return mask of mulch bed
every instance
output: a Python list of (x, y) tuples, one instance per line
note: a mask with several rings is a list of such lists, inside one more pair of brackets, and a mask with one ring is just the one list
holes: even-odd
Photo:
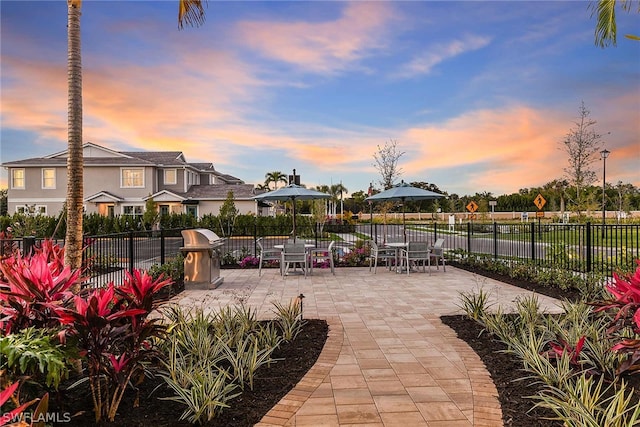
[[(314, 364), (321, 352), (327, 338), (328, 328), (325, 320), (307, 320), (302, 331), (293, 342), (282, 344), (272, 355), (278, 362), (260, 368), (256, 376), (253, 390), (245, 389), (242, 394), (231, 401), (231, 407), (225, 409), (210, 422), (201, 424), (208, 427), (251, 426), (255, 424), (293, 388)], [(192, 425), (185, 421), (178, 421), (185, 407), (179, 403), (158, 399), (172, 395), (168, 388), (159, 376), (145, 379), (137, 394), (131, 390), (126, 393), (119, 408), (117, 417), (113, 423), (101, 422), (100, 426), (146, 427), (182, 427)], [(61, 420), (64, 413), (70, 413), (72, 417), (70, 422), (63, 425), (88, 427), (96, 425), (93, 413), (93, 407), (88, 382), (68, 391), (62, 387), (58, 395), (51, 397), (49, 412), (58, 412)], [(139, 405), (134, 407), (135, 398), (139, 398)]]
[[(280, 399), (285, 396), (314, 364), (326, 341), (328, 328), (325, 321), (308, 319), (304, 329), (294, 342), (282, 345), (274, 354), (274, 358), (284, 359), (260, 370), (253, 391), (247, 389), (238, 397), (231, 402), (232, 406), (226, 409), (212, 421), (203, 425), (210, 427), (216, 426), (251, 426), (258, 422)], [(540, 388), (530, 380), (521, 380), (526, 374), (521, 369), (521, 364), (511, 356), (501, 352), (506, 348), (502, 343), (490, 338), (479, 324), (462, 316), (442, 316), (442, 321), (457, 332), (458, 337), (468, 343), (484, 362), (498, 390), (505, 425), (511, 427), (562, 427), (562, 422), (548, 419), (554, 416), (550, 410), (538, 408), (532, 409), (534, 402), (527, 397), (535, 394)], [(159, 427), (176, 426), (183, 427), (191, 424), (177, 421), (185, 407), (177, 403), (157, 399), (171, 394), (158, 377), (147, 379), (139, 389), (139, 407), (132, 406), (137, 394), (130, 392), (125, 397), (114, 423), (102, 422), (101, 426), (118, 426), (135, 427), (150, 426)], [(74, 414), (70, 426), (95, 426), (88, 384), (73, 390), (61, 391), (58, 396), (52, 397), (51, 410), (68, 411)], [(578, 297), (578, 293), (539, 285), (452, 263), (456, 267), (461, 268), (523, 288), (556, 298), (574, 300)], [(636, 375), (628, 384), (636, 388), (636, 394), (640, 399), (640, 375)]]
[[(482, 360), (490, 374), (498, 392), (502, 410), (504, 426), (513, 427), (563, 427), (563, 422), (551, 419), (556, 415), (550, 409), (538, 408), (533, 409), (535, 401), (527, 397), (533, 395), (542, 390), (542, 386), (531, 379), (522, 380), (530, 374), (523, 371), (521, 362), (511, 355), (502, 352), (507, 348), (504, 344), (488, 336), (481, 325), (464, 315), (456, 316), (442, 316), (441, 320), (455, 331), (460, 339), (464, 340), (478, 355)], [(449, 263), (457, 267), (547, 296), (574, 301), (579, 299), (579, 292), (574, 290), (564, 291), (558, 288), (545, 286), (500, 275), (495, 273), (477, 269), (472, 269), (462, 264)], [(635, 396), (640, 400), (640, 374), (624, 378), (629, 387), (635, 388)]]

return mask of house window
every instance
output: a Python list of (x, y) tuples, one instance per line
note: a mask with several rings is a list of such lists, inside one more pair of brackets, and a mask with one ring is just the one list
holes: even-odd
[(47, 215), (47, 205), (23, 205), (21, 206), (16, 206), (16, 213), (33, 216), (40, 215)]
[(24, 189), (25, 187), (25, 169), (12, 169), (11, 172), (11, 181), (12, 189)]
[(42, 169), (42, 188), (45, 189), (55, 189), (56, 187), (56, 170), (52, 168), (46, 168)]
[(127, 168), (123, 168), (121, 171), (121, 188), (144, 188), (144, 169), (142, 168), (131, 169)]
[(169, 205), (159, 205), (159, 212), (161, 216), (168, 215), (169, 215), (170, 211), (170, 209)]
[(175, 169), (168, 169), (164, 170), (164, 183), (167, 185), (172, 185), (177, 184), (177, 170)]
[(187, 205), (186, 210), (186, 212), (187, 214), (197, 218), (197, 206), (191, 205)]
[(127, 206), (123, 206), (123, 214), (127, 215), (138, 216), (143, 216), (144, 206), (140, 205), (129, 205)]

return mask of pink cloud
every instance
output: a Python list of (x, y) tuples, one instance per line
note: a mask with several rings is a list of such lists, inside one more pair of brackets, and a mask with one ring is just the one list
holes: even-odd
[[(428, 177), (436, 172), (444, 172), (448, 169), (466, 170), (472, 182), (466, 183), (481, 191), (514, 192), (521, 188), (542, 185), (552, 180), (563, 176), (568, 157), (562, 149), (561, 143), (569, 130), (574, 126), (572, 117), (564, 111), (538, 110), (524, 106), (514, 106), (497, 110), (480, 110), (471, 112), (448, 121), (439, 126), (407, 129), (398, 139), (408, 152), (402, 159), (402, 165), (407, 175)], [(618, 179), (639, 185), (640, 177), (624, 162), (640, 160), (640, 146), (635, 139), (625, 137), (634, 133), (635, 124), (627, 119), (618, 122), (617, 130), (610, 135), (606, 146), (615, 151), (617, 159), (610, 158), (607, 164), (607, 180), (612, 182)], [(631, 118), (632, 112), (624, 107), (631, 100), (624, 98), (609, 101), (619, 114)], [(598, 121), (597, 129), (607, 129), (609, 117), (604, 117), (602, 122)], [(591, 167), (595, 171), (601, 170), (601, 166), (595, 162)]]
[(405, 78), (429, 74), (433, 68), (440, 63), (446, 60), (468, 52), (480, 49), (488, 45), (491, 40), (489, 37), (475, 36), (468, 36), (455, 40), (445, 44), (437, 44), (426, 48), (424, 53), (414, 58), (406, 64), (402, 65), (396, 75), (396, 77)]
[(244, 44), (258, 51), (266, 57), (291, 64), (307, 71), (331, 74), (350, 66), (364, 57), (370, 52), (384, 47), (388, 25), (395, 15), (389, 3), (377, 2), (350, 2), (345, 4), (342, 15), (333, 21), (317, 22), (243, 22), (238, 25), (237, 33)]

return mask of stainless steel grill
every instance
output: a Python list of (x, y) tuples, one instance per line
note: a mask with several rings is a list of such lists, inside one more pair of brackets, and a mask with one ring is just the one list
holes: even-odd
[(220, 256), (219, 249), (224, 243), (224, 239), (219, 237), (213, 231), (206, 229), (191, 229), (181, 231), (184, 241), (184, 246), (179, 249), (184, 255), (184, 276), (185, 288), (198, 289), (213, 289), (222, 283), (223, 279), (220, 275)]

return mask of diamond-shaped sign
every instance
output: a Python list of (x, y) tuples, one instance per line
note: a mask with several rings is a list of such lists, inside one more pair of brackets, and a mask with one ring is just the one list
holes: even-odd
[(467, 204), (466, 208), (469, 212), (473, 213), (477, 211), (478, 207), (478, 206), (475, 201), (471, 201)]
[(541, 194), (538, 194), (536, 198), (534, 199), (534, 203), (540, 211), (543, 207), (546, 203), (546, 201), (544, 198)]

